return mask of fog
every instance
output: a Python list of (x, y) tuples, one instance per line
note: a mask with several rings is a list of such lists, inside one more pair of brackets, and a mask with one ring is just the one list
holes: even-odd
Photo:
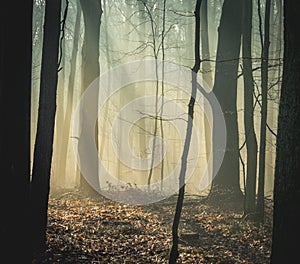
[[(169, 1), (165, 11), (161, 1), (149, 1), (146, 9), (142, 4), (137, 5), (135, 1), (104, 1), (100, 30), (99, 51), (100, 78), (94, 80), (99, 90), (99, 105), (96, 125), (98, 137), (99, 179), (99, 189), (114, 191), (128, 188), (147, 189), (150, 180), (152, 190), (166, 192), (178, 188), (178, 169), (182, 153), (186, 129), (189, 92), (181, 86), (188, 77), (187, 73), (194, 63), (193, 47), (194, 39), (194, 5), (189, 1)], [(51, 178), (51, 191), (78, 188), (80, 183), (80, 169), (77, 158), (78, 140), (81, 130), (79, 108), (83, 98), (83, 92), (91, 88), (83, 87), (82, 72), (84, 61), (81, 53), (84, 37), (84, 21), (81, 13), (79, 34), (74, 29), (77, 7), (72, 1), (69, 7), (65, 30), (65, 36), (61, 46), (63, 53), (58, 85), (56, 123)], [(193, 129), (193, 143), (189, 154), (186, 190), (188, 194), (204, 195), (208, 193), (212, 176), (212, 128), (210, 123), (212, 107), (198, 90)], [(275, 152), (275, 136), (276, 130), (281, 68), (277, 59), (282, 56), (280, 45), (281, 37), (280, 18), (276, 17), (276, 5), (272, 19), (270, 55), (271, 59), (269, 77), (268, 123), (266, 159), (266, 176), (265, 195), (272, 196)], [(220, 1), (208, 1), (208, 30), (209, 44), (209, 56), (197, 77), (207, 92), (211, 91), (214, 81), (214, 72), (218, 34), (218, 27), (222, 5)], [(33, 150), (37, 120), (39, 74), (42, 43), (42, 17), (44, 6), (43, 1), (36, 1), (34, 6), (33, 65), (32, 119), (32, 150)], [(240, 172), (241, 189), (244, 189), (246, 160), (245, 133), (243, 119), (244, 108), (242, 70), (242, 65), (239, 69), (237, 110), (238, 114), (239, 144), (241, 149)], [(255, 95), (260, 101), (260, 74), (259, 70), (260, 60), (260, 39), (256, 3), (254, 12), (252, 53), (255, 84)], [(153, 61), (148, 70), (146, 64), (144, 72), (132, 73), (133, 83), (125, 83), (126, 77), (118, 75), (117, 68), (128, 71), (134, 67), (133, 62), (145, 60)], [(255, 129), (258, 142), (260, 127), (260, 106), (257, 102), (254, 109)], [(76, 59), (75, 79), (71, 98), (69, 93), (70, 85), (71, 63)], [(174, 72), (167, 66), (163, 67), (161, 63), (163, 59), (180, 67)], [(71, 120), (68, 137), (62, 136), (67, 119)], [(77, 45), (76, 57), (72, 57), (73, 45)], [(66, 109), (71, 105), (71, 115)], [(155, 68), (151, 68), (153, 63), (157, 63)], [(147, 76), (149, 69), (153, 74)], [(62, 147), (68, 147), (65, 153)]]

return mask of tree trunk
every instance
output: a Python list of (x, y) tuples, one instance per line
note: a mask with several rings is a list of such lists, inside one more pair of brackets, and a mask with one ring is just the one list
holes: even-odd
[(209, 87), (211, 87), (213, 81), (211, 64), (210, 59), (210, 49), (208, 22), (208, 6), (207, 0), (202, 0), (201, 8), (200, 12), (201, 26), (201, 42), (202, 60), (203, 60), (201, 64), (202, 73), (204, 81), (208, 84)]
[[(279, 65), (276, 68), (269, 70), (269, 77), (268, 77), (270, 85), (269, 93), (267, 122), (269, 126), (276, 131), (277, 129), (277, 121), (278, 109), (280, 93), (279, 94), (282, 78), (282, 68), (281, 64), (282, 52), (282, 26), (283, 22), (282, 5), (282, 0), (276, 0), (271, 3), (270, 20), (270, 39), (270, 43), (269, 58), (275, 63)], [(267, 145), (266, 150), (265, 191), (267, 195), (273, 193), (274, 185), (274, 171), (275, 167), (276, 145), (276, 135), (267, 130), (266, 139)]]
[(201, 64), (200, 55), (200, 14), (201, 0), (197, 0), (195, 10), (195, 47), (194, 45), (195, 63), (192, 69), (192, 87), (190, 100), (188, 106), (188, 118), (186, 134), (185, 142), (181, 159), (181, 165), (179, 179), (179, 191), (173, 223), (172, 228), (172, 245), (169, 258), (169, 263), (172, 264), (176, 263), (179, 254), (178, 251), (178, 231), (183, 203), (185, 190), (185, 178), (187, 166), (187, 160), (189, 151), (193, 125), (194, 107), (197, 89), (197, 74), (200, 68), (200, 62)]
[[(158, 102), (159, 90), (158, 69), (158, 58), (159, 48), (157, 44), (157, 38), (156, 34), (157, 32), (156, 21), (154, 21), (153, 13), (147, 4), (147, 2), (143, 2), (144, 8), (145, 6), (145, 11), (149, 19), (151, 27), (152, 49), (153, 56), (155, 60), (156, 65), (155, 72), (156, 79), (155, 84), (155, 112), (154, 125), (153, 134), (152, 132), (153, 137), (151, 153), (151, 161), (150, 168), (147, 181), (148, 189), (148, 191), (150, 191), (150, 187), (151, 181), (153, 175), (154, 167), (154, 157), (158, 155), (156, 151), (156, 144), (158, 132)], [(163, 35), (162, 38), (163, 40)]]
[[(84, 21), (84, 40), (82, 52), (82, 91), (84, 92), (88, 87), (95, 79), (99, 77), (100, 73), (99, 56), (99, 48), (100, 30), (102, 11), (101, 0), (80, 0)], [(98, 161), (98, 157), (89, 157), (89, 161), (93, 170), (97, 173), (92, 180), (94, 182), (87, 182), (83, 175), (81, 175), (80, 180), (80, 188), (91, 195), (97, 195), (93, 188), (90, 186), (96, 186), (100, 188), (100, 181), (98, 173)], [(93, 133), (92, 129), (95, 129), (95, 143), (98, 150), (98, 125), (96, 121), (96, 128), (90, 128), (87, 122), (87, 117), (83, 113), (81, 126), (82, 134), (84, 130), (87, 133)], [(89, 103), (97, 112), (98, 108), (98, 98), (99, 94), (94, 96), (94, 101)], [(80, 136), (78, 144), (78, 149), (79, 147), (81, 153), (89, 153), (88, 149), (85, 150)]]
[(35, 142), (32, 178), (31, 186), (32, 212), (32, 236), (33, 250), (36, 258), (39, 258), (46, 248), (46, 233), (49, 186), (53, 148), (53, 140), (55, 119), (56, 107), (56, 96), (58, 72), (57, 74), (60, 29), (60, 20), (61, 0), (47, 0), (46, 4), (43, 45), (39, 103), (37, 131)]
[(261, 77), (261, 91), (262, 95), (261, 108), (261, 119), (260, 138), (259, 161), (258, 189), (257, 208), (258, 220), (262, 222), (264, 218), (264, 199), (265, 177), (265, 166), (266, 144), (266, 137), (267, 115), (267, 108), (268, 98), (267, 100), (268, 92), (268, 72), (269, 50), (269, 32), (270, 12), (270, 8), (271, 0), (266, 0), (265, 12), (264, 31), (264, 39), (262, 44), (262, 48)]
[[(1, 215), (0, 222), (1, 262), (6, 263), (31, 263), (30, 259), (29, 236), (28, 227), (30, 168), (30, 133), (31, 75), (32, 53), (32, 23), (33, 1), (18, 1), (17, 9), (15, 2), (10, 1), (2, 5), (0, 12), (0, 30), (1, 34), (0, 45), (0, 112), (2, 125), (0, 131), (0, 152), (1, 190)], [(17, 21), (12, 22), (12, 14)]]
[[(208, 5), (207, 0), (203, 0), (201, 4), (200, 16), (201, 24), (201, 41), (202, 61), (201, 65), (202, 71), (202, 75), (205, 82), (210, 89), (213, 83), (212, 74), (212, 70), (210, 60), (209, 40), (208, 19)], [(205, 145), (206, 159), (209, 177), (212, 178), (212, 165), (210, 161), (210, 154), (212, 146), (211, 141), (212, 134), (206, 116), (204, 116), (203, 123), (204, 127), (205, 139)], [(206, 107), (206, 104), (203, 105)]]
[(300, 161), (300, 124), (299, 120), (300, 110), (300, 53), (299, 49), (300, 45), (299, 28), (298, 19), (300, 15), (300, 2), (296, 0), (287, 0), (284, 5), (284, 54), (283, 79), (280, 102), (278, 122), (277, 149), (275, 172), (273, 233), (273, 239), (271, 259), (271, 264), (294, 263), (299, 257), (299, 251), (297, 242), (300, 236), (299, 216), (300, 184)]
[[(221, 106), (225, 119), (227, 130), (227, 144), (223, 162), (213, 181), (209, 197), (209, 201), (242, 201), (242, 193), (240, 189), (239, 153), (239, 139), (238, 134), (237, 111), (236, 100), (237, 102), (237, 73), (239, 60), (241, 39), (242, 3), (240, 0), (225, 0), (222, 8), (222, 12), (218, 34), (217, 60), (216, 64), (215, 81), (213, 90)], [(213, 131), (213, 142), (215, 142), (216, 133)]]
[[(165, 69), (164, 65), (165, 57), (165, 38), (167, 33), (166, 32), (166, 0), (163, 1), (163, 5), (162, 12), (163, 12), (162, 19), (162, 33), (161, 31), (162, 38), (161, 42), (162, 60), (163, 63), (161, 72), (162, 76), (161, 87), (161, 97), (162, 103), (161, 101), (160, 120), (160, 135), (163, 142), (164, 140), (164, 128), (163, 115), (164, 111), (165, 95), (165, 86), (164, 81)], [(163, 192), (163, 187), (164, 189), (163, 183), (164, 175), (165, 161), (163, 157), (162, 155), (160, 175), (162, 177), (160, 178), (161, 182), (161, 192)], [(163, 156), (164, 151), (165, 152), (164, 144), (161, 144), (161, 152)]]
[[(63, 37), (61, 44), (60, 42), (61, 48), (61, 55), (60, 53), (61, 59), (59, 66), (60, 70), (58, 74), (57, 95), (57, 106), (55, 124), (54, 140), (53, 153), (53, 159), (52, 163), (54, 178), (56, 179), (57, 185), (56, 187), (61, 188), (65, 188), (65, 176), (63, 171), (61, 171), (60, 164), (63, 157), (63, 153), (61, 153), (60, 148), (64, 141), (62, 130), (63, 130), (65, 115), (64, 106), (65, 96), (65, 92), (66, 86), (65, 88), (66, 66), (67, 63), (66, 58), (66, 42)], [(68, 2), (62, 0), (61, 14), (62, 19), (67, 14), (68, 10)], [(62, 22), (66, 24), (66, 21)], [(61, 29), (64, 30), (66, 29)]]
[(257, 141), (255, 132), (254, 127), (254, 106), (253, 102), (254, 84), (253, 76), (252, 71), (252, 55), (251, 50), (252, 36), (251, 38), (252, 30), (252, 0), (244, 0), (243, 7), (243, 39), (242, 43), (243, 61), (243, 68), (244, 90), (244, 118), (245, 136), (247, 151), (247, 168), (246, 177), (244, 215), (246, 216), (252, 213), (254, 213), (256, 204), (256, 183), (257, 161)]
[(67, 97), (65, 119), (63, 124), (62, 137), (63, 140), (61, 141), (60, 150), (59, 172), (64, 179), (64, 183), (66, 184), (66, 170), (67, 164), (68, 148), (70, 136), (71, 119), (73, 104), (74, 91), (75, 83), (75, 78), (77, 62), (78, 44), (79, 40), (80, 28), (80, 23), (81, 13), (80, 6), (78, 3), (76, 13), (75, 24), (73, 34), (73, 46), (70, 64), (70, 72), (68, 88)]

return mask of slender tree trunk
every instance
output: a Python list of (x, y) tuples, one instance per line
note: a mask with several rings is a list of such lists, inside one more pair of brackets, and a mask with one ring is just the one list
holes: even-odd
[[(146, 24), (147, 18), (146, 9), (144, 4), (147, 4), (147, 0), (143, 0), (145, 1), (137, 1), (137, 6), (139, 14), (138, 18), (139, 24), (138, 39), (139, 43), (145, 42), (146, 38), (146, 32), (147, 32), (146, 28)], [(147, 149), (146, 134), (149, 129), (147, 126), (147, 122), (145, 117), (139, 120), (140, 128), (138, 137), (141, 156), (142, 158), (147, 157)], [(141, 112), (145, 112), (146, 99), (144, 99), (144, 103), (141, 104), (141, 108), (140, 110)], [(144, 83), (140, 83), (139, 86), (141, 90), (145, 92), (145, 88), (146, 84)], [(120, 135), (120, 140), (122, 140), (121, 137)]]
[(201, 12), (200, 16), (201, 22), (201, 43), (202, 59), (201, 68), (204, 81), (208, 84), (209, 87), (211, 87), (213, 83), (212, 70), (210, 59), (210, 48), (208, 24), (208, 6), (207, 0), (202, 0), (201, 8), (200, 12)]
[(257, 208), (258, 215), (259, 221), (263, 221), (264, 217), (264, 199), (265, 177), (265, 165), (266, 143), (266, 134), (267, 118), (267, 114), (268, 78), (268, 70), (269, 48), (269, 30), (270, 12), (270, 8), (271, 0), (266, 0), (265, 12), (264, 31), (264, 39), (262, 43), (262, 47), (261, 78), (261, 90), (262, 94), (261, 109), (261, 119), (260, 138), (259, 161), (258, 189)]
[(252, 36), (252, 0), (243, 0), (243, 13), (244, 17), (243, 22), (243, 39), (242, 43), (243, 61), (243, 69), (244, 91), (244, 118), (245, 136), (247, 151), (247, 170), (246, 175), (245, 198), (245, 203), (244, 214), (245, 216), (254, 212), (256, 208), (256, 183), (257, 161), (257, 141), (255, 132), (254, 127), (254, 106), (253, 101), (254, 83), (252, 71), (252, 55), (251, 50)]
[[(15, 2), (9, 1), (2, 6), (0, 12), (0, 31), (1, 33), (0, 44), (0, 112), (2, 125), (0, 131), (0, 152), (1, 192), (0, 196), (1, 200), (0, 237), (1, 247), (0, 254), (2, 263), (31, 263), (30, 258), (30, 242), (28, 229), (29, 219), (29, 194), (30, 172), (30, 119), (32, 54), (32, 23), (33, 1), (19, 1), (17, 9)], [(17, 21), (12, 22), (12, 13), (14, 17)]]
[(275, 171), (274, 201), (273, 230), (273, 238), (271, 260), (271, 264), (294, 263), (299, 257), (299, 247), (297, 243), (300, 236), (299, 216), (300, 184), (300, 161), (300, 124), (299, 120), (300, 112), (300, 51), (299, 49), (300, 45), (299, 28), (298, 19), (300, 15), (300, 2), (296, 0), (286, 0), (284, 3), (284, 54), (283, 77), (279, 110), (277, 142), (277, 151)]
[(75, 22), (74, 30), (73, 35), (73, 47), (71, 56), (70, 67), (70, 72), (68, 88), (67, 97), (65, 119), (63, 124), (62, 135), (62, 139), (60, 147), (60, 152), (59, 171), (61, 175), (64, 179), (66, 185), (66, 173), (68, 150), (69, 141), (70, 137), (71, 117), (73, 105), (73, 101), (75, 84), (75, 78), (77, 63), (78, 48), (79, 40), (80, 28), (80, 24), (81, 12), (79, 4), (77, 6)]
[(193, 125), (194, 107), (197, 89), (197, 74), (200, 68), (200, 62), (201, 64), (200, 55), (200, 14), (201, 0), (197, 0), (195, 10), (195, 47), (194, 45), (195, 63), (192, 69), (192, 87), (190, 100), (188, 106), (188, 120), (186, 134), (185, 142), (183, 152), (181, 158), (181, 166), (179, 178), (179, 191), (173, 223), (172, 228), (172, 246), (169, 258), (169, 263), (172, 264), (176, 263), (179, 254), (178, 251), (178, 231), (183, 203), (185, 190), (185, 178), (187, 166), (187, 160), (189, 151)]
[[(201, 25), (201, 42), (202, 60), (201, 66), (203, 79), (210, 89), (213, 84), (212, 73), (212, 69), (210, 59), (210, 48), (209, 41), (208, 18), (208, 5), (207, 0), (202, 0), (200, 12)], [(212, 162), (210, 162), (210, 158), (212, 149), (212, 145), (211, 141), (212, 137), (210, 127), (206, 116), (204, 116), (203, 120), (205, 140), (205, 145), (206, 159), (208, 171), (209, 178), (213, 177), (212, 176)], [(208, 109), (204, 109), (205, 112), (210, 110)], [(203, 105), (206, 107), (206, 104)]]
[(157, 154), (156, 151), (156, 146), (158, 131), (158, 102), (159, 90), (158, 69), (158, 54), (159, 52), (156, 34), (156, 30), (157, 30), (153, 15), (146, 1), (142, 3), (144, 4), (146, 14), (147, 14), (150, 21), (151, 28), (152, 46), (152, 50), (156, 65), (155, 70), (156, 81), (155, 82), (155, 110), (153, 135), (153, 140), (152, 144), (151, 161), (150, 168), (147, 181), (148, 189), (148, 191), (150, 191), (150, 187), (151, 181), (153, 175), (154, 167), (154, 159)]
[[(60, 57), (61, 59), (59, 67), (57, 91), (57, 106), (55, 124), (54, 140), (53, 153), (53, 159), (52, 164), (53, 170), (53, 174), (56, 180), (57, 186), (59, 188), (65, 188), (65, 178), (64, 171), (61, 171), (60, 164), (63, 157), (60, 148), (64, 141), (62, 130), (63, 130), (65, 115), (64, 106), (65, 96), (65, 92), (66, 86), (65, 88), (66, 66), (66, 44), (64, 36), (65, 32), (65, 28), (62, 28), (62, 37), (60, 45)], [(61, 10), (61, 17), (65, 19), (67, 15), (68, 9), (68, 2), (63, 0)], [(62, 21), (65, 26), (66, 21)]]
[[(213, 90), (221, 106), (225, 119), (227, 130), (227, 144), (223, 161), (219, 170), (214, 179), (209, 197), (210, 201), (221, 201), (225, 202), (230, 200), (239, 202), (242, 201), (242, 193), (240, 189), (239, 153), (239, 139), (238, 134), (237, 111), (236, 100), (237, 102), (237, 73), (239, 60), (241, 39), (242, 7), (242, 1), (238, 0), (225, 0), (223, 6), (219, 29), (218, 28), (219, 35), (218, 40), (217, 57), (215, 77), (215, 81)], [(213, 142), (215, 142), (216, 133), (213, 132)]]
[(161, 166), (161, 180), (160, 178), (161, 184), (161, 192), (163, 192), (163, 186), (164, 172), (165, 164), (163, 156), (165, 150), (163, 140), (164, 142), (164, 126), (163, 121), (164, 105), (165, 87), (164, 83), (165, 69), (164, 65), (165, 57), (165, 38), (167, 33), (166, 32), (166, 0), (163, 1), (163, 6), (162, 11), (163, 9), (162, 24), (163, 22), (162, 29), (162, 38), (161, 42), (162, 60), (163, 63), (162, 68), (162, 72), (161, 91), (161, 102), (160, 121), (160, 134), (162, 139), (161, 150), (162, 155)]
[(46, 236), (47, 216), (49, 188), (51, 166), (53, 147), (54, 124), (55, 122), (56, 102), (57, 80), (58, 76), (57, 72), (59, 47), (60, 25), (61, 0), (47, 0), (46, 4), (43, 45), (42, 62), (40, 86), (40, 90), (37, 132), (35, 141), (33, 167), (31, 187), (32, 211), (32, 236), (33, 249), (36, 257), (39, 258), (46, 248)]

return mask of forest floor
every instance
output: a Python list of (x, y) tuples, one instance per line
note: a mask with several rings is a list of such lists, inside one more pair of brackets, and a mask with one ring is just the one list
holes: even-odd
[[(81, 263), (168, 263), (168, 256), (172, 241), (171, 230), (176, 204), (176, 197), (145, 206), (135, 206), (120, 204), (102, 197), (92, 199), (83, 195), (79, 192), (67, 192), (63, 194), (50, 196), (49, 205), (49, 213), (47, 233), (47, 250), (43, 263), (70, 263), (74, 264)], [(267, 198), (266, 203), (265, 224), (255, 224), (242, 218), (242, 212), (238, 210), (224, 209), (214, 206), (210, 206), (205, 203), (203, 197), (191, 197), (187, 196), (184, 203), (180, 225), (180, 239), (178, 263), (229, 263), (247, 263), (264, 264), (269, 262), (272, 234), (272, 201)]]

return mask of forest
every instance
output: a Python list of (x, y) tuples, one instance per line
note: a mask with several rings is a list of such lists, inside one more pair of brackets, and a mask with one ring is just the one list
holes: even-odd
[(297, 241), (299, 237), (300, 167), (300, 39), (298, 28), (300, 13), (300, 2), (295, 0), (21, 0), (7, 2), (0, 10), (0, 112), (3, 122), (0, 130), (1, 208), (0, 262), (17, 264), (88, 263), (202, 263), (206, 264), (223, 263), (272, 264), (295, 263), (299, 261)]

